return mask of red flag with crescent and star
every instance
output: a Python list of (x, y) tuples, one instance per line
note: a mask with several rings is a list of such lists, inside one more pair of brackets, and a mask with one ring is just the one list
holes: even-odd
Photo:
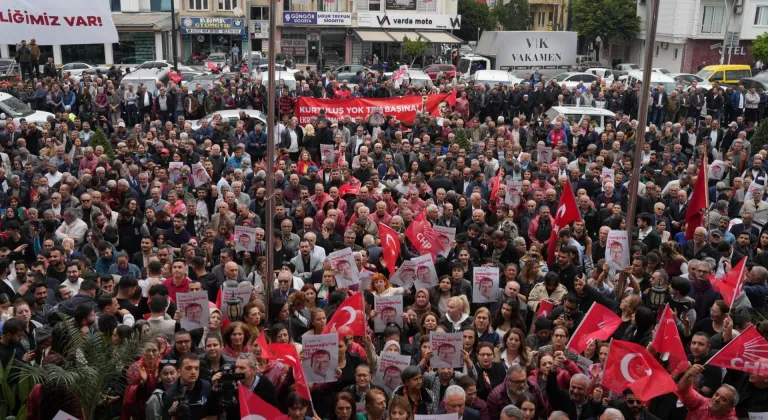
[(686, 240), (693, 240), (695, 229), (701, 226), (705, 227), (705, 219), (702, 210), (708, 208), (708, 176), (706, 158), (706, 153), (700, 162), (700, 166), (693, 192), (690, 196), (689, 201), (689, 206), (685, 215), (686, 226), (685, 237)]
[(364, 336), (366, 324), (363, 313), (364, 307), (363, 294), (360, 292), (349, 297), (339, 306), (321, 333), (326, 334), (337, 332), (340, 337), (351, 336)]
[(566, 182), (561, 195), (557, 210), (554, 215), (554, 221), (551, 232), (547, 250), (547, 263), (551, 266), (555, 260), (556, 247), (559, 231), (568, 226), (570, 223), (581, 220), (581, 216), (577, 206), (574, 194), (571, 187), (570, 182)]
[(421, 212), (414, 216), (412, 221), (409, 225), (405, 232), (406, 236), (416, 248), (421, 255), (430, 254), (435, 262), (436, 255), (442, 248), (437, 235), (429, 222), (426, 218), (425, 212)]
[(602, 386), (612, 391), (619, 393), (623, 392), (626, 388), (630, 388), (641, 401), (648, 401), (657, 396), (677, 391), (677, 384), (656, 359), (642, 346), (634, 343), (618, 340), (612, 340), (603, 375)]
[(621, 323), (621, 318), (608, 308), (595, 302), (591, 306), (574, 332), (566, 347), (580, 355), (595, 339), (606, 340), (617, 330)]
[(382, 223), (378, 223), (378, 229), (379, 231), (382, 251), (382, 255), (386, 263), (386, 267), (390, 273), (395, 274), (397, 260), (401, 252), (399, 237), (397, 233), (390, 227)]
[(288, 418), (279, 411), (279, 410), (268, 403), (246, 387), (242, 383), (238, 383), (238, 392), (241, 420), (275, 420)]
[(287, 344), (271, 343), (269, 347), (271, 354), (280, 355), (276, 360), (292, 368), (296, 393), (302, 398), (311, 401), (310, 391), (304, 374), (300, 358), (293, 344)]
[(768, 376), (768, 341), (759, 333), (754, 325), (753, 324), (733, 339), (710, 359), (706, 364), (750, 373), (762, 376)]
[(552, 301), (544, 299), (544, 300), (539, 301), (539, 304), (537, 313), (536, 318), (543, 317), (547, 317), (551, 312), (554, 306)]
[(677, 375), (688, 369), (688, 361), (677, 327), (674, 315), (668, 303), (664, 310), (651, 346), (656, 352), (662, 355), (662, 359), (668, 360), (668, 365), (672, 375)]

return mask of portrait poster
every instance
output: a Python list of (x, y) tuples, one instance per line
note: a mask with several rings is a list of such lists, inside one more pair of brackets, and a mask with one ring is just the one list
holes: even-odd
[(322, 160), (323, 162), (328, 161), (332, 162), (336, 162), (336, 157), (335, 145), (329, 144), (321, 144), (320, 149)]
[(401, 385), (401, 372), (410, 365), (411, 356), (382, 352), (378, 360), (377, 371), (373, 383), (384, 388), (388, 395), (392, 393), (397, 387)]
[(364, 269), (363, 271), (359, 273), (360, 285), (360, 290), (370, 290), (371, 283), (374, 273), (370, 271)]
[(251, 293), (249, 289), (231, 288), (222, 285), (221, 300), (221, 312), (223, 317), (229, 318), (228, 307), (228, 302), (230, 298), (234, 296), (237, 300), (241, 315), (246, 304), (250, 301), (250, 297)]
[(726, 163), (721, 160), (713, 160), (710, 165), (709, 172), (709, 178), (716, 180), (722, 180), (725, 173), (727, 169)]
[(360, 283), (359, 275), (359, 271), (355, 262), (351, 248), (345, 248), (345, 249), (333, 252), (328, 255), (332, 269), (333, 269), (338, 287), (347, 287)]
[(537, 161), (540, 162), (547, 163), (547, 164), (551, 163), (552, 157), (552, 148), (550, 147), (538, 147), (537, 150)]
[(432, 255), (430, 254), (426, 254), (412, 259), (408, 261), (414, 267), (414, 281), (416, 289), (429, 288), (437, 285), (438, 278)]
[(338, 367), (338, 334), (335, 332), (329, 334), (311, 335), (306, 335), (302, 336), (303, 355), (302, 356), (302, 366), (307, 383), (326, 383), (335, 381)]
[(185, 163), (182, 162), (168, 162), (168, 175), (171, 182), (176, 183), (180, 181), (181, 177), (181, 169)]
[(629, 263), (629, 250), (628, 245), (627, 232), (623, 230), (610, 230), (607, 237), (605, 259), (610, 268), (616, 271), (622, 271)]
[(462, 333), (448, 333), (430, 332), (430, 342), (432, 354), (430, 361), (430, 365), (432, 369), (443, 368), (457, 368), (462, 367)]
[(208, 302), (208, 293), (204, 291), (199, 292), (183, 293), (177, 293), (176, 298), (177, 309), (181, 314), (180, 326), (187, 331), (195, 329), (208, 327), (210, 312)]
[(390, 283), (396, 286), (402, 287), (408, 289), (414, 284), (415, 280), (415, 270), (412, 266), (409, 261), (404, 261), (397, 269), (393, 275), (389, 279)]
[(499, 288), (499, 267), (475, 267), (473, 270), (473, 303), (485, 303), (492, 302), (495, 290)]
[(203, 185), (207, 183), (211, 182), (211, 178), (205, 169), (203, 163), (198, 162), (191, 165), (192, 172), (192, 177), (195, 188), (198, 188)]
[(748, 202), (751, 198), (753, 193), (756, 192), (759, 194), (764, 194), (765, 187), (761, 184), (754, 182), (750, 182), (747, 192), (745, 196), (744, 202)]
[(506, 185), (505, 204), (513, 207), (518, 205), (520, 201), (520, 194), (522, 186), (522, 181), (506, 181)]
[(235, 251), (237, 252), (246, 251), (251, 252), (255, 251), (256, 247), (256, 228), (252, 227), (244, 226), (235, 226), (234, 234), (235, 240)]
[(451, 246), (455, 241), (456, 227), (447, 227), (434, 225), (433, 229), (437, 237), (440, 244), (441, 248), (438, 252), (438, 254), (444, 257), (447, 257), (451, 250)]
[(611, 168), (609, 168), (603, 167), (601, 173), (601, 184), (603, 185), (607, 182), (612, 182), (613, 184), (615, 177), (615, 170)]
[(378, 333), (383, 332), (385, 328), (388, 324), (394, 323), (403, 328), (403, 322), (402, 316), (403, 310), (403, 296), (374, 296), (374, 310), (376, 311), (376, 315), (374, 318), (374, 332)]

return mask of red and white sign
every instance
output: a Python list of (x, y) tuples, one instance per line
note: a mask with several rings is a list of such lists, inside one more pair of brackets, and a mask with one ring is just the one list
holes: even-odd
[(439, 117), (447, 110), (455, 106), (456, 93), (427, 95), (426, 107), (424, 106), (423, 97), (418, 95), (378, 99), (364, 98), (344, 99), (319, 99), (304, 97), (299, 97), (296, 103), (295, 114), (302, 125), (309, 123), (310, 119), (318, 116), (321, 109), (326, 110), (326, 117), (332, 121), (338, 121), (345, 116), (366, 118), (373, 113), (373, 108), (382, 108), (384, 115), (391, 116), (404, 123), (410, 124), (414, 122), (416, 113), (425, 111), (434, 116)]
[(642, 346), (637, 344), (619, 340), (614, 340), (611, 344), (609, 353), (606, 362), (606, 367), (603, 373), (602, 386), (614, 392), (621, 393), (627, 388), (631, 388), (633, 392), (641, 401), (648, 401), (657, 396), (676, 391), (678, 386), (671, 377), (655, 358)]
[(118, 34), (112, 19), (109, 3), (102, 0), (1, 0), (0, 5), (0, 35), (4, 39), (14, 43), (23, 39), (28, 40), (35, 38), (38, 45), (100, 44), (118, 42)]
[(566, 348), (570, 349), (580, 355), (595, 339), (606, 340), (618, 329), (622, 319), (606, 307), (595, 302), (584, 316), (582, 321), (574, 332)]
[(424, 255), (428, 254), (432, 255), (434, 261), (436, 255), (442, 248), (437, 234), (428, 220), (427, 220), (424, 212), (421, 212), (414, 216), (412, 221), (405, 232), (406, 236), (416, 248), (420, 254)]
[(753, 324), (713, 356), (706, 364), (742, 371), (762, 376), (768, 376), (768, 346), (768, 342), (760, 334)]

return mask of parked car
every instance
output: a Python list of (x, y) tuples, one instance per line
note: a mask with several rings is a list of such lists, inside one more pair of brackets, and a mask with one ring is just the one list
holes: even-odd
[(435, 82), (438, 74), (442, 71), (445, 77), (450, 80), (454, 78), (456, 74), (456, 67), (451, 64), (433, 64), (422, 70)]
[(69, 72), (71, 76), (79, 78), (82, 72), (88, 70), (93, 70), (94, 72), (97, 68), (101, 70), (101, 72), (106, 74), (109, 70), (109, 67), (103, 66), (97, 66), (82, 62), (76, 62), (72, 63), (63, 64), (61, 68), (62, 73), (65, 72)]
[(267, 115), (258, 110), (248, 109), (236, 109), (232, 110), (222, 110), (206, 115), (201, 119), (188, 121), (191, 125), (193, 130), (200, 128), (201, 122), (204, 118), (209, 124), (212, 120), (214, 114), (218, 114), (229, 120), (230, 126), (235, 127), (237, 123), (240, 119), (239, 115), (240, 111), (244, 111), (250, 118), (254, 118), (266, 126)]
[(764, 91), (768, 91), (768, 72), (763, 72), (751, 77), (742, 78), (739, 82), (738, 85), (743, 85), (745, 89), (749, 89), (753, 87), (757, 89), (763, 89)]
[(641, 68), (637, 64), (631, 63), (623, 63), (615, 66), (613, 70), (614, 70), (614, 76), (618, 78), (618, 80), (623, 80), (628, 73), (634, 71), (641, 71)]
[(585, 118), (589, 118), (591, 124), (595, 127), (595, 131), (599, 133), (603, 132), (607, 123), (612, 122), (615, 118), (615, 114), (607, 109), (592, 107), (585, 107), (555, 106), (546, 111), (546, 116), (553, 122), (558, 115), (563, 115), (566, 121), (571, 121), (572, 125), (579, 126)]
[[(166, 60), (156, 60), (154, 61), (147, 61), (142, 63), (134, 68), (133, 70), (146, 69), (165, 69), (169, 70), (173, 67), (173, 63)], [(197, 72), (201, 70), (189, 66), (177, 65), (178, 72)]]
[(47, 112), (34, 110), (19, 99), (7, 93), (0, 93), (0, 117), (4, 119), (8, 117), (12, 117), (16, 125), (20, 125), (20, 119), (24, 118), (27, 122), (34, 123), (40, 127), (47, 121), (49, 117), (53, 117), (53, 114)]
[(512, 86), (521, 82), (514, 74), (504, 70), (478, 70), (472, 77), (472, 81), (476, 84), (487, 84), (492, 88), (501, 84), (507, 86)]
[[(405, 81), (414, 86), (430, 88), (433, 86), (432, 80), (427, 74), (420, 70), (414, 69), (408, 69), (405, 77)], [(388, 80), (392, 80), (393, 72), (385, 72), (383, 75), (387, 77)]]
[(666, 68), (662, 68), (658, 67), (656, 68), (652, 68), (652, 72), (664, 74), (668, 76), (671, 74)]
[(671, 73), (669, 76), (673, 78), (676, 82), (680, 84), (686, 89), (695, 81), (697, 83), (697, 87), (701, 88), (703, 90), (708, 91), (711, 87), (709, 81), (701, 77), (694, 74), (686, 73)]
[(585, 73), (589, 73), (602, 78), (611, 84), (614, 82), (614, 74), (612, 70), (607, 68), (598, 67), (596, 68), (590, 68), (585, 71)]
[(349, 81), (352, 77), (356, 75), (356, 72), (361, 71), (364, 78), (367, 73), (372, 73), (378, 76), (378, 72), (370, 68), (364, 66), (358, 65), (344, 65), (335, 70), (334, 73), (336, 80), (340, 81), (347, 80)]
[(589, 86), (592, 82), (597, 80), (597, 75), (590, 73), (566, 72), (568, 73), (562, 73), (552, 78), (557, 80), (558, 85), (563, 85), (564, 83), (569, 90), (574, 88), (578, 86), (579, 82), (583, 82), (583, 86)]
[(217, 66), (223, 66), (227, 65), (230, 61), (230, 57), (227, 53), (216, 52), (210, 54), (205, 61), (207, 63), (209, 62)]

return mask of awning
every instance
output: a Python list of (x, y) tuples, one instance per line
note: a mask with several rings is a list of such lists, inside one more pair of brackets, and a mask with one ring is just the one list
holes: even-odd
[(422, 37), (427, 39), (430, 43), (453, 44), (461, 44), (463, 41), (455, 36), (447, 32), (443, 31), (417, 31)]
[(127, 29), (129, 28), (136, 29), (140, 28), (160, 30), (169, 30), (171, 27), (171, 13), (112, 13), (112, 19), (115, 26), (119, 29), (123, 28)]
[(409, 40), (413, 41), (417, 41), (420, 39), (425, 42), (428, 42), (428, 40), (420, 35), (418, 32), (412, 31), (400, 31), (388, 30), (389, 35), (393, 37), (397, 42), (403, 42), (404, 37), (408, 37)]
[(355, 32), (360, 39), (365, 42), (385, 42), (387, 43), (392, 42), (396, 42), (393, 38), (388, 35), (386, 31), (380, 30), (355, 30)]

